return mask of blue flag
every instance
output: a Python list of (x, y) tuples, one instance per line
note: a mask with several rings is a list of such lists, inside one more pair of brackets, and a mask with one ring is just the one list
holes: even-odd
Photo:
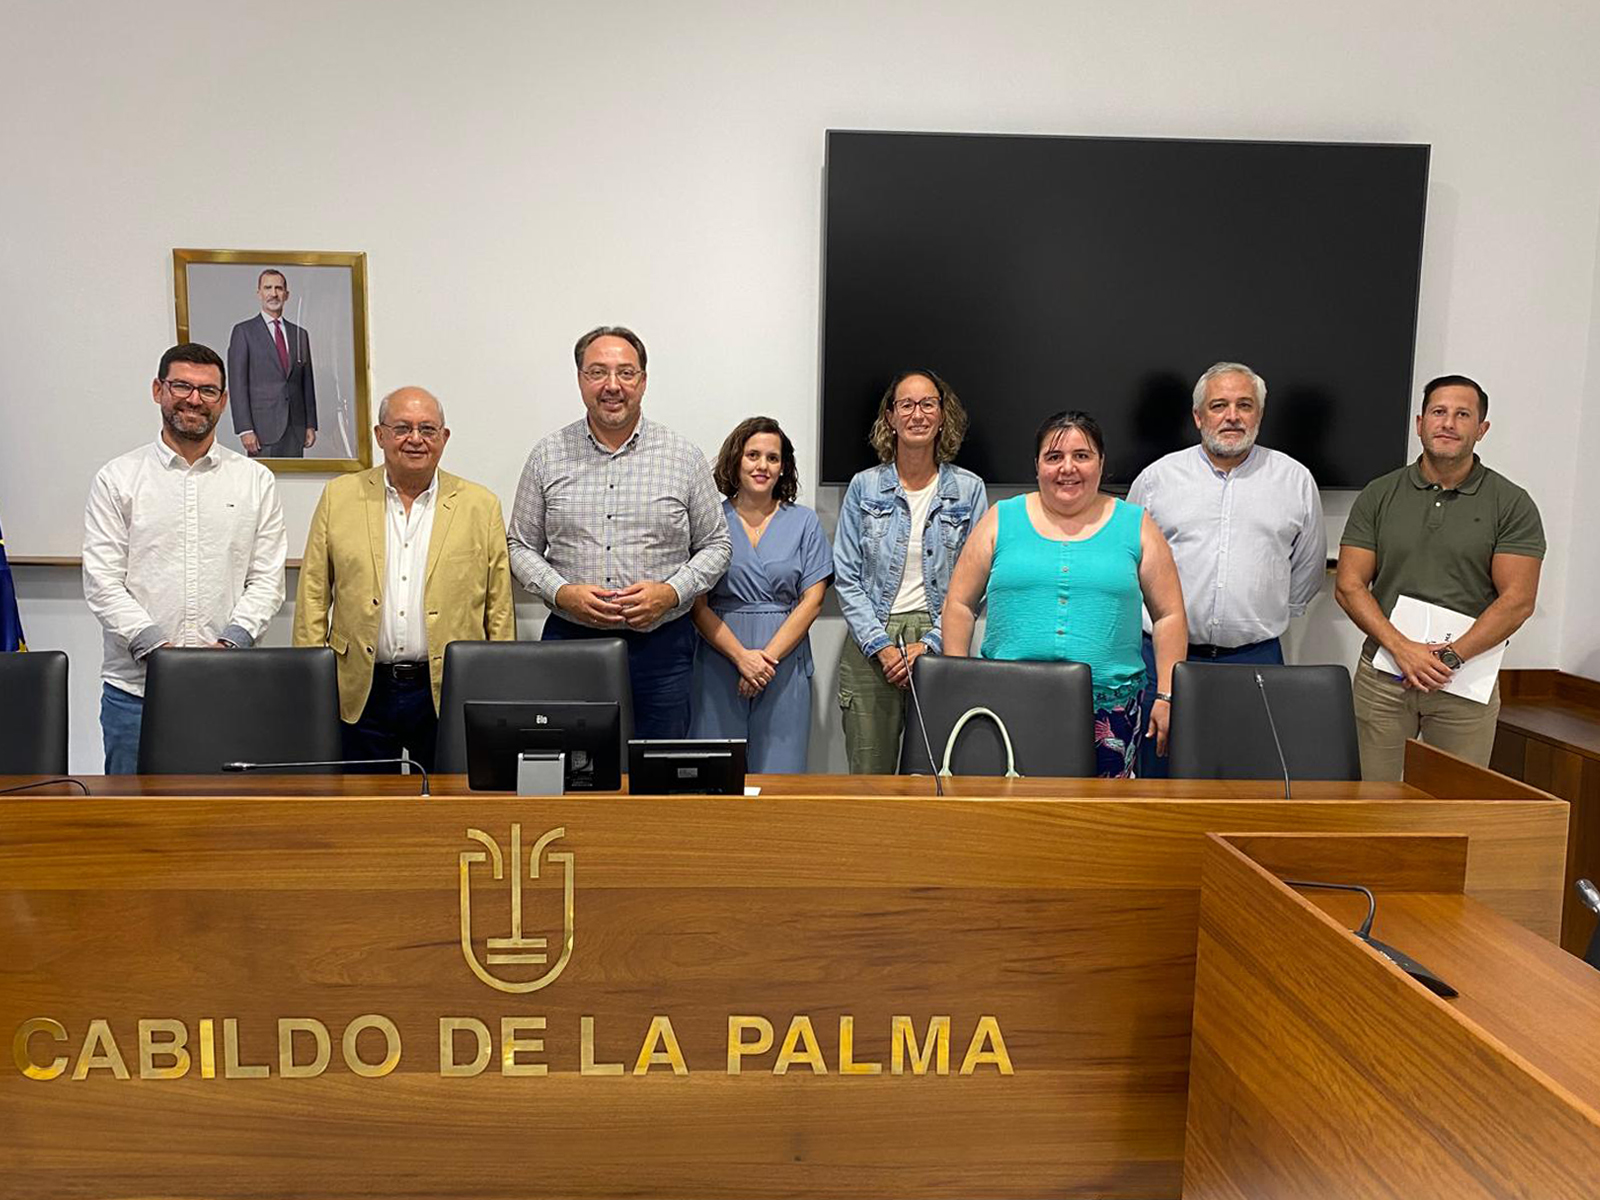
[(3, 533), (0, 533), (0, 651), (17, 651), (26, 649), (11, 569), (5, 552)]

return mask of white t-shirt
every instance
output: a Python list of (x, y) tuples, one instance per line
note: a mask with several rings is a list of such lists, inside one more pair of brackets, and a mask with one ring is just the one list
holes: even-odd
[(891, 608), (891, 614), (926, 611), (927, 603), (923, 569), (923, 534), (939, 480), (935, 477), (928, 485), (917, 491), (905, 491), (910, 510), (910, 534), (905, 565), (899, 588)]

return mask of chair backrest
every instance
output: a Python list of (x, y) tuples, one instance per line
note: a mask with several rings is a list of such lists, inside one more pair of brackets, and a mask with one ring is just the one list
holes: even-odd
[(68, 769), (68, 656), (61, 650), (0, 653), (0, 774), (65, 774)]
[(324, 761), (342, 757), (335, 652), (322, 648), (258, 648), (246, 650), (160, 649), (149, 655), (138, 759), (140, 774), (217, 774), (226, 762)]
[[(901, 750), (900, 773), (932, 773), (942, 765), (947, 740), (959, 719), (973, 707), (989, 708), (1005, 725), (1014, 751), (1016, 772), (1025, 776), (1093, 777), (1097, 772), (1094, 743), (1091, 674), (1087, 664), (1064, 662), (1013, 662), (923, 654), (913, 664), (914, 680), (927, 734), (926, 745), (916, 706), (908, 702)], [(951, 753), (951, 771), (958, 775), (1004, 775), (1007, 755), (1000, 730), (993, 720), (969, 720)], [(929, 744), (935, 761), (928, 759)]]
[(1338, 665), (1297, 666), (1216, 664), (1184, 662), (1175, 667), (1169, 745), (1172, 778), (1222, 779), (1276, 779), (1283, 775), (1268, 718), (1268, 702), (1292, 780), (1360, 780), (1361, 773), (1350, 676), (1346, 668)]
[(464, 705), (468, 700), (620, 701), (621, 727), (619, 753), (626, 762), (626, 741), (632, 736), (633, 716), (626, 643), (620, 637), (553, 641), (454, 641), (445, 650), (435, 762), (437, 773), (465, 773), (467, 769)]

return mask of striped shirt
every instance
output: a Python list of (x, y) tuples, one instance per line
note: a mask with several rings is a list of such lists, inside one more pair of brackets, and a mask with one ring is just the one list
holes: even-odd
[(1170, 544), (1182, 587), (1191, 642), (1230, 649), (1283, 636), (1292, 617), (1301, 616), (1324, 583), (1328, 555), (1320, 494), (1309, 470), (1289, 455), (1258, 445), (1229, 473), (1218, 470), (1199, 444), (1165, 456), (1142, 471), (1129, 489), (1128, 502), (1143, 505)]
[(614, 452), (595, 439), (585, 417), (542, 439), (531, 451), (521, 476), (508, 529), (510, 563), (516, 578), (554, 610), (557, 590), (568, 583), (585, 583), (618, 590), (643, 581), (663, 581), (675, 589), (680, 603), (648, 628), (655, 629), (686, 613), (697, 596), (708, 591), (727, 570), (732, 546), (720, 499), (703, 454), (691, 442), (662, 425), (641, 417), (631, 437)]

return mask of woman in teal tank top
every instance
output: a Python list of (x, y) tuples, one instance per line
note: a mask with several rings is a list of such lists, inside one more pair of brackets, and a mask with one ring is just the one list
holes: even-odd
[[(1097, 758), (1101, 776), (1132, 777), (1143, 737), (1156, 736), (1159, 751), (1165, 751), (1172, 667), (1187, 647), (1187, 630), (1178, 576), (1165, 538), (1141, 508), (1098, 492), (1104, 461), (1103, 438), (1097, 424), (1084, 413), (1064, 412), (1047, 419), (1037, 435), (1035, 459), (1040, 491), (1002, 501), (986, 515), (971, 535), (953, 575), (945, 607), (945, 654), (968, 654), (978, 606), (986, 596), (989, 615), (980, 655), (991, 659), (1088, 663), (1093, 682)], [(1154, 697), (1144, 694), (1145, 671), (1141, 653), (1141, 602), (1151, 611), (1159, 685)]]

